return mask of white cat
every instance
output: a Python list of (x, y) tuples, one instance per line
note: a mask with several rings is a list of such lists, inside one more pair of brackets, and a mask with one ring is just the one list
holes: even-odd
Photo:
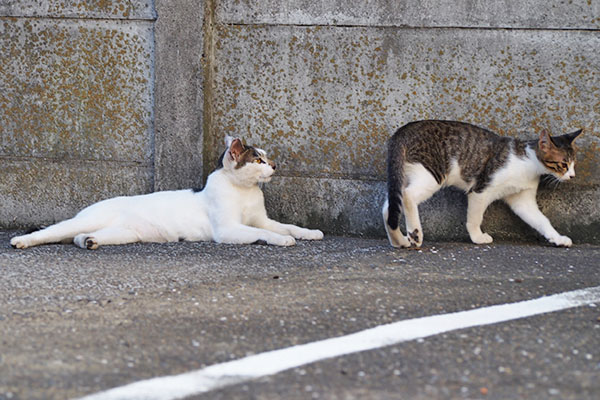
[(73, 242), (81, 248), (94, 249), (101, 245), (111, 245), (141, 242), (207, 241), (212, 240), (221, 243), (249, 244), (259, 241), (281, 246), (295, 245), (295, 239), (321, 240), (324, 234), (319, 230), (311, 230), (288, 224), (283, 224), (268, 218), (264, 203), (264, 197), (258, 183), (270, 181), (275, 169), (275, 164), (267, 158), (263, 150), (242, 144), (242, 140), (226, 137), (227, 150), (221, 156), (220, 167), (209, 175), (204, 189), (199, 192), (191, 190), (166, 191), (143, 195), (111, 198), (94, 204), (82, 210), (73, 218), (32, 233), (12, 238), (10, 242), (13, 247), (22, 249), (46, 243)]

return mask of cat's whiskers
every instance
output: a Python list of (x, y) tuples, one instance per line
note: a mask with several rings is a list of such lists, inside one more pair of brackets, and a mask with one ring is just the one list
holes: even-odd
[(560, 180), (552, 174), (547, 174), (549, 175), (543, 175), (541, 178), (544, 187), (545, 187), (552, 190), (556, 190), (556, 189), (560, 183)]

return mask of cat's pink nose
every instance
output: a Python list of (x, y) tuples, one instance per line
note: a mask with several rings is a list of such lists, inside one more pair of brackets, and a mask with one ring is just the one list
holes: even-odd
[(274, 171), (276, 168), (276, 164), (273, 162), (269, 162), (270, 165), (273, 169)]

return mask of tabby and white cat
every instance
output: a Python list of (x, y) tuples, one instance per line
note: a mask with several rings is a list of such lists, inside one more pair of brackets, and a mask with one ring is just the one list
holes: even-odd
[[(468, 203), (466, 227), (472, 241), (477, 244), (492, 243), (492, 237), (481, 231), (481, 224), (485, 210), (494, 200), (503, 199), (517, 215), (555, 245), (568, 247), (572, 245), (571, 239), (558, 233), (544, 214), (539, 209), (535, 198), (541, 175), (549, 174), (561, 182), (574, 178), (575, 152), (571, 142), (583, 131), (579, 130), (569, 134), (551, 137), (544, 129), (537, 140), (526, 141), (500, 136), (490, 131), (470, 124), (452, 121), (419, 121), (410, 123), (398, 129), (388, 143), (388, 197), (383, 206), (384, 225), (391, 245), (395, 247), (421, 247), (423, 235), (417, 206), (445, 186), (453, 186), (465, 191), (468, 196)], [(399, 227), (400, 212), (405, 214), (407, 236), (403, 235)]]
[(205, 188), (201, 191), (188, 190), (166, 191), (143, 195), (126, 197), (118, 197), (98, 202), (82, 210), (73, 218), (29, 234), (12, 238), (10, 242), (12, 246), (21, 249), (45, 243), (73, 242), (81, 248), (94, 249), (101, 245), (112, 245), (139, 242), (205, 241), (212, 240), (221, 243), (253, 243), (259, 241), (281, 246), (295, 245), (295, 239), (321, 240), (324, 236), (321, 231), (302, 228), (291, 224), (282, 224), (267, 217), (263, 194), (258, 183), (270, 181), (276, 167), (263, 150), (244, 145), (241, 140), (228, 137), (226, 141), (227, 148), (219, 161), (219, 168), (209, 175)]

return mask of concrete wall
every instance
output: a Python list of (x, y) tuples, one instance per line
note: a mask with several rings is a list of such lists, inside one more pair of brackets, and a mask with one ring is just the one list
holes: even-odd
[[(541, 206), (559, 230), (577, 241), (600, 242), (599, 174), (600, 58), (600, 3), (593, 1), (549, 2), (542, 0), (489, 2), (429, 0), (386, 1), (230, 0), (84, 1), (28, 0), (0, 2), (0, 98), (0, 202), (0, 226), (15, 226), (49, 222), (69, 216), (83, 206), (104, 197), (200, 185), (220, 155), (224, 134), (236, 135), (267, 150), (279, 164), (278, 177), (265, 187), (268, 212), (277, 219), (320, 228), (328, 233), (377, 236), (384, 235), (380, 212), (385, 193), (385, 142), (397, 127), (415, 119), (432, 118), (463, 120), (485, 126), (507, 135), (533, 138), (542, 126), (560, 133), (584, 127), (586, 134), (580, 141), (578, 179), (554, 189), (544, 188), (539, 196)], [(464, 194), (450, 190), (440, 193), (420, 208), (427, 239), (466, 239)], [(497, 240), (535, 236), (500, 203), (490, 208), (483, 224)]]
[[(543, 126), (558, 134), (584, 127), (587, 135), (580, 140), (578, 180), (540, 193), (541, 206), (558, 228), (578, 241), (598, 241), (600, 228), (598, 177), (599, 146), (597, 121), (600, 114), (600, 56), (593, 49), (599, 48), (600, 7), (598, 2), (578, 1), (566, 3), (539, 1), (458, 2), (434, 1), (260, 1), (215, 1), (211, 80), (210, 125), (211, 148), (215, 148), (221, 133), (242, 134), (249, 142), (262, 144), (282, 165), (278, 178), (267, 186), (268, 208), (277, 218), (323, 228), (330, 233), (383, 235), (380, 208), (385, 195), (385, 141), (398, 127), (412, 120), (427, 118), (460, 120), (486, 126), (502, 134), (533, 138)], [(426, 238), (468, 239), (464, 226), (466, 201), (463, 194), (446, 190), (421, 207)], [(484, 226), (497, 238), (535, 237), (502, 205), (496, 205), (487, 212)], [(204, 155), (212, 163), (219, 152)]]
[(0, 224), (5, 227), (47, 223), (70, 216), (83, 205), (111, 196), (147, 192), (153, 189), (154, 129), (153, 91), (154, 87), (153, 62), (154, 47), (153, 24), (155, 17), (153, 3), (148, 0), (92, 2), (88, 1), (26, 0), (0, 2), (0, 204)]

